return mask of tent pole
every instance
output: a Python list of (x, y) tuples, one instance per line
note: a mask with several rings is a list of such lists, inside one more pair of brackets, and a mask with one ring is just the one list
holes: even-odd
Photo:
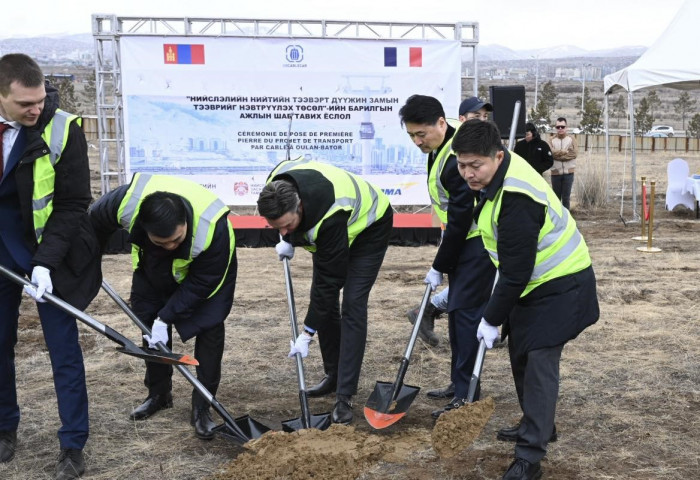
[(630, 122), (631, 155), (632, 160), (631, 171), (632, 208), (633, 214), (633, 219), (637, 219), (637, 214), (636, 205), (637, 201), (636, 192), (636, 152), (635, 131), (634, 108), (634, 100), (632, 91), (628, 91), (628, 107)]
[(609, 103), (609, 96), (607, 92), (604, 96), (604, 114), (605, 136), (606, 169), (605, 190), (605, 195), (606, 203), (609, 203), (610, 199), (609, 197), (610, 189), (610, 166), (609, 143), (609, 113), (608, 109)]

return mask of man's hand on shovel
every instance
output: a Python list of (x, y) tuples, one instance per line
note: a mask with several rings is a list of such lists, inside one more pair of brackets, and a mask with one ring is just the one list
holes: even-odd
[(297, 336), (296, 341), (290, 341), (290, 345), (291, 349), (288, 355), (289, 358), (293, 358), (296, 353), (300, 353), (303, 358), (307, 357), (309, 348), (309, 344), (312, 340), (313, 337), (305, 331)]
[(479, 326), (477, 332), (477, 338), (479, 341), (483, 338), (487, 348), (490, 349), (492, 348), (494, 343), (498, 338), (499, 334), (498, 327), (494, 326), (490, 324), (483, 318), (482, 318)]
[(143, 337), (148, 343), (150, 349), (156, 349), (159, 342), (161, 342), (166, 346), (169, 339), (168, 332), (168, 325), (158, 318), (154, 322), (151, 331), (151, 335), (143, 335)]

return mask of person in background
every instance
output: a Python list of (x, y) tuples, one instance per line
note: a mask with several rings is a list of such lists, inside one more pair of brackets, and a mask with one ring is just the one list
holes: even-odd
[(556, 134), (550, 137), (549, 142), (553, 157), (553, 165), (550, 171), (551, 173), (552, 188), (557, 196), (561, 201), (565, 208), (570, 209), (570, 197), (574, 179), (575, 160), (577, 156), (578, 148), (576, 140), (573, 136), (568, 135), (567, 121), (563, 116), (556, 119)]
[(546, 141), (542, 140), (538, 131), (533, 123), (528, 122), (525, 129), (526, 131), (524, 139), (517, 142), (514, 148), (513, 152), (524, 159), (541, 175), (553, 166), (553, 156), (549, 145)]
[[(54, 478), (61, 480), (78, 478), (86, 471), (83, 450), (89, 435), (88, 400), (84, 365), (76, 319), (41, 298), (47, 292), (55, 295), (79, 310), (85, 309), (98, 292), (102, 281), (99, 246), (86, 213), (92, 199), (87, 145), (79, 117), (60, 110), (57, 90), (45, 84), (43, 73), (35, 61), (24, 54), (8, 54), (0, 58), (0, 265), (21, 275), (30, 277), (35, 287), (25, 287), (25, 291), (35, 299), (51, 363), (61, 426), (58, 431), (60, 450)], [(15, 454), (20, 411), (17, 401), (14, 357), (22, 288), (0, 274), (0, 463), (10, 462)]]
[(456, 154), (460, 174), (480, 198), (474, 212), (483, 243), (499, 273), (493, 293), (484, 311), (477, 332), (477, 338), (491, 348), (498, 335), (498, 325), (504, 325), (504, 335), (509, 335), (508, 345), (511, 368), (519, 404), (523, 414), (517, 426), (499, 429), (497, 439), (515, 442), (515, 458), (504, 475), (503, 480), (531, 480), (540, 478), (542, 474), (540, 462), (546, 453), (548, 443), (558, 439), (554, 421), (559, 389), (559, 365), (564, 345), (598, 320), (599, 314), (595, 276), (587, 246), (572, 217), (543, 178), (539, 175), (519, 156), (510, 154), (502, 145), (500, 133), (494, 123), (473, 121), (464, 122), (453, 138), (452, 149)]
[[(440, 398), (453, 389), (451, 399), (446, 406), (431, 413), (435, 419), (447, 411), (465, 405), (478, 347), (475, 335), (482, 313), (490, 294), (495, 269), (491, 263), (480, 239), (478, 229), (471, 219), (476, 197), (458, 173), (456, 159), (451, 149), (452, 139), (459, 124), (450, 125), (446, 119), (444, 110), (440, 102), (434, 97), (421, 95), (410, 96), (398, 112), (401, 122), (413, 142), (422, 152), (427, 154), (428, 188), (434, 210), (442, 222), (446, 225), (442, 241), (431, 267), (423, 281), (430, 284), (434, 290), (441, 284), (444, 272), (449, 276), (448, 313), (448, 326), (451, 350), (451, 386), (427, 393), (431, 398)], [(468, 110), (476, 112), (485, 109), (483, 102), (470, 100)]]
[[(306, 390), (310, 397), (317, 397), (336, 392), (336, 401), (331, 416), (332, 423), (349, 424), (353, 419), (352, 396), (356, 394), (366, 345), (368, 299), (387, 250), (393, 222), (393, 211), (387, 196), (378, 188), (359, 177), (335, 166), (304, 159), (282, 161), (272, 170), (257, 202), (259, 212), (273, 228), (278, 229), (283, 238), (275, 247), (280, 261), (294, 258), (294, 246), (301, 246), (312, 253), (313, 273), (309, 305), (302, 329), (289, 353), (289, 358), (299, 353), (306, 358), (312, 337), (318, 332), (325, 375), (319, 384)], [(342, 306), (339, 300), (342, 289)]]
[[(197, 183), (172, 176), (136, 173), (128, 185), (121, 186), (102, 196), (89, 210), (90, 218), (103, 246), (115, 231), (125, 228), (129, 233), (128, 240), (132, 245), (133, 274), (130, 299), (134, 314), (151, 329), (151, 335), (144, 336), (144, 345), (155, 349), (160, 341), (171, 347), (173, 325), (184, 342), (195, 337), (194, 354), (200, 365), (196, 367), (197, 378), (212, 395), (216, 395), (221, 377), (221, 364), (225, 343), (225, 321), (231, 310), (235, 291), (237, 268), (234, 231), (228, 218), (229, 209), (216, 195)], [(172, 408), (172, 366), (147, 361), (144, 383), (149, 395), (130, 415), (131, 420), (144, 420), (163, 409)], [(203, 440), (212, 440), (216, 424), (211, 417), (209, 402), (193, 388), (190, 422), (197, 437)]]
[(461, 102), (459, 109), (459, 120), (461, 123), (471, 119), (479, 119), (485, 121), (489, 120), (489, 113), (493, 111), (493, 107), (490, 103), (484, 102), (477, 97), (469, 97)]

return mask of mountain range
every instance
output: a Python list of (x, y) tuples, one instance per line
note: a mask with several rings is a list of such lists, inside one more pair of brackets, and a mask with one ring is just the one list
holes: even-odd
[[(91, 33), (35, 37), (0, 39), (0, 54), (12, 52), (21, 52), (32, 56), (41, 62), (60, 63), (64, 61), (71, 63), (82, 63), (91, 64), (94, 51), (94, 40)], [(648, 48), (644, 46), (629, 46), (600, 50), (587, 50), (573, 45), (562, 45), (538, 49), (522, 50), (514, 50), (504, 46), (494, 44), (490, 45), (479, 45), (477, 57), (478, 61), (508, 61), (537, 59), (541, 60), (590, 57), (604, 58), (623, 57), (638, 57)]]

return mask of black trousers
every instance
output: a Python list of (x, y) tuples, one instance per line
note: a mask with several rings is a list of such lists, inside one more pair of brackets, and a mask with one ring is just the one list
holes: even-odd
[[(212, 395), (216, 395), (221, 377), (221, 361), (223, 356), (225, 341), (225, 329), (224, 322), (231, 310), (235, 288), (235, 274), (232, 279), (225, 282), (216, 294), (202, 303), (193, 313), (188, 321), (197, 322), (197, 318), (206, 318), (209, 323), (213, 318), (217, 318), (221, 321), (213, 326), (200, 331), (195, 337), (194, 357), (198, 360), (199, 364), (196, 368), (196, 377)], [(148, 291), (143, 281), (135, 281), (133, 282), (141, 288), (137, 291), (132, 288), (131, 297), (131, 305), (135, 314), (150, 328), (168, 299), (169, 298), (154, 290)], [(144, 384), (147, 388), (150, 396), (168, 393), (172, 388), (173, 366), (151, 362), (146, 362), (146, 373), (144, 379)], [(194, 406), (203, 406), (208, 402), (193, 388), (192, 398)], [(172, 327), (168, 327), (169, 336), (168, 347), (172, 347)], [(144, 347), (148, 346), (147, 342), (143, 341)]]
[(370, 254), (355, 255), (350, 251), (347, 279), (342, 291), (342, 311), (339, 307), (339, 300), (336, 304), (332, 316), (318, 332), (319, 342), (323, 360), (325, 373), (329, 375), (337, 374), (337, 394), (352, 395), (356, 393), (365, 350), (367, 333), (368, 299), (371, 289), (374, 284), (385, 255), (387, 245)]
[(515, 449), (515, 455), (532, 463), (538, 462), (545, 456), (548, 441), (553, 431), (555, 414), (559, 388), (559, 365), (564, 344), (552, 347), (533, 350), (517, 355), (517, 339), (510, 335), (508, 345), (512, 372), (518, 398), (523, 415), (518, 433), (518, 438)]
[[(490, 297), (496, 270), (485, 249), (481, 237), (475, 237), (467, 240), (460, 254), (458, 264), (454, 273), (449, 275), (448, 314), (448, 330), (451, 349), (451, 379), (455, 386), (455, 398), (466, 398), (473, 370), (479, 343), (476, 337), (476, 333), (486, 305)], [(475, 400), (479, 399), (480, 389), (478, 385)]]

